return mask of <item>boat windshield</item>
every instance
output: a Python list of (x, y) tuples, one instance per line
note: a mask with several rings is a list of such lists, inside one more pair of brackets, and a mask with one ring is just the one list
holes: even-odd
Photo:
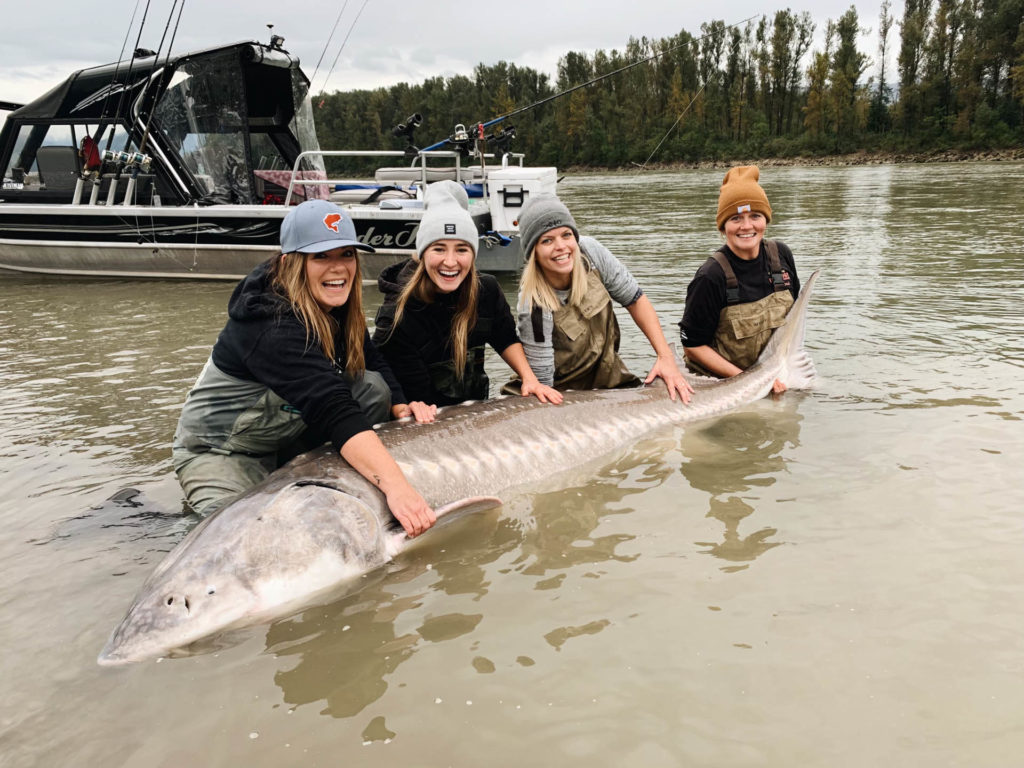
[[(307, 81), (298, 69), (251, 61), (234, 50), (184, 61), (177, 67), (154, 111), (154, 122), (196, 180), (206, 201), (222, 203), (279, 202), (283, 197), (299, 152), (319, 149), (314, 126)], [(316, 156), (302, 160), (300, 179), (326, 179), (322, 157)], [(300, 197), (326, 197), (326, 187), (311, 185), (293, 190)]]
[(206, 57), (182, 63), (175, 71), (154, 112), (154, 121), (185, 165), (205, 190), (207, 196), (218, 202), (249, 203), (252, 196), (246, 146), (247, 119), (240, 61), (237, 54), (227, 52), (214, 57)]
[[(299, 71), (293, 69), (292, 76), (295, 115), (290, 126), (303, 152), (309, 151), (318, 152), (320, 148), (316, 133), (312, 107), (310, 96), (308, 91), (309, 85)], [(303, 159), (302, 171), (324, 171), (324, 163), (321, 155), (313, 155)]]

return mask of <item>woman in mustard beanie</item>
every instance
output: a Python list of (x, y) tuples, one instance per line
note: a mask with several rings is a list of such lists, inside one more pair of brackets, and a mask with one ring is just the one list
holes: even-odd
[[(688, 367), (699, 373), (725, 378), (737, 375), (756, 361), (775, 328), (781, 325), (800, 289), (792, 252), (783, 242), (764, 239), (765, 228), (771, 220), (772, 210), (765, 192), (759, 184), (759, 169), (753, 165), (733, 167), (726, 173), (720, 191), (716, 222), (726, 243), (698, 269), (688, 287), (683, 318), (679, 324)], [(779, 393), (785, 390), (785, 384), (776, 380), (772, 392)]]

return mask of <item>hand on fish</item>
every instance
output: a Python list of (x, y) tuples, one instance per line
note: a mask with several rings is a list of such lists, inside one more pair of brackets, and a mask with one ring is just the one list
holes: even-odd
[(689, 404), (693, 390), (680, 371), (673, 358), (659, 356), (644, 382), (648, 385), (658, 377), (662, 378), (666, 385), (671, 400), (675, 401), (677, 394), (684, 404)]
[(537, 379), (530, 382), (524, 381), (521, 386), (520, 391), (522, 396), (535, 396), (539, 401), (544, 403), (559, 404), (563, 403), (563, 396), (561, 392), (549, 386), (540, 383)]
[(394, 419), (412, 418), (418, 423), (432, 423), (435, 419), (438, 407), (434, 404), (430, 404), (420, 401), (414, 401), (407, 404), (399, 404), (392, 407), (392, 415)]
[(436, 516), (434, 511), (420, 494), (407, 482), (386, 493), (387, 504), (392, 514), (401, 524), (406, 533), (410, 538), (414, 538), (432, 527), (436, 521)]

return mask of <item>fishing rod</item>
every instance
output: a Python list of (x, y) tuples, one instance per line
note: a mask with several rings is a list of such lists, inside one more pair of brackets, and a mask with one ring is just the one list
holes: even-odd
[[(321, 92), (325, 91), (329, 79), (333, 72), (355, 26), (362, 14), (369, 0), (363, 0), (363, 3), (352, 22), (345, 37), (342, 42), (333, 62), (330, 70), (324, 80)], [(311, 78), (310, 83), (310, 91), (312, 94), (312, 88), (313, 82)], [(345, 6), (347, 8), (347, 0)]]
[(311, 85), (319, 71), (320, 66), (325, 56), (342, 17), (348, 5), (348, 0), (345, 0), (333, 26), (330, 34), (321, 53), (312, 75), (309, 79)]
[[(550, 96), (546, 97), (526, 106), (514, 110), (485, 122), (477, 123), (475, 127), (479, 138), (484, 138), (483, 130), (509, 118), (540, 106), (637, 66), (652, 61), (676, 50), (708, 37), (708, 33), (645, 58), (641, 59)], [(442, 140), (420, 151), (429, 151), (437, 149), (449, 143), (459, 145), (465, 142), (458, 136), (454, 136)], [(763, 14), (756, 14), (725, 27), (726, 30), (742, 25)]]
[[(178, 0), (174, 0), (157, 49), (154, 70), (159, 72), (159, 60), (169, 30), (171, 34), (167, 47), (163, 67), (166, 68), (170, 64), (171, 54), (185, 5), (185, 0)], [(146, 124), (139, 146), (139, 152), (144, 154), (149, 136), (154, 113), (164, 91), (159, 87), (160, 79), (158, 76), (155, 87), (156, 92), (148, 109)], [(176, 7), (178, 11), (177, 20), (175, 21), (173, 31), (170, 30), (171, 23)], [(146, 92), (151, 84), (147, 84), (140, 99), (140, 108), (146, 96)], [(126, 138), (124, 151), (127, 152), (130, 141), (130, 136)]]

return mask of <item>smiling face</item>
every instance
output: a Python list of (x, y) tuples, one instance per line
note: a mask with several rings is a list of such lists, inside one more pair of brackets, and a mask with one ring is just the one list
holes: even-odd
[(737, 257), (746, 260), (752, 260), (757, 258), (767, 224), (766, 217), (762, 213), (749, 211), (732, 216), (726, 220), (723, 229), (727, 245)]
[(306, 279), (311, 294), (319, 306), (326, 312), (343, 305), (349, 300), (358, 265), (356, 247), (347, 246), (319, 253), (305, 254)]
[(423, 252), (421, 256), (426, 274), (440, 293), (450, 293), (458, 289), (471, 271), (474, 255), (472, 247), (464, 241), (453, 239), (442, 239), (431, 243)]
[(576, 237), (569, 226), (555, 228), (544, 232), (539, 238), (533, 251), (534, 257), (545, 278), (554, 288), (563, 290), (568, 288), (571, 282), (572, 273), (578, 247)]

